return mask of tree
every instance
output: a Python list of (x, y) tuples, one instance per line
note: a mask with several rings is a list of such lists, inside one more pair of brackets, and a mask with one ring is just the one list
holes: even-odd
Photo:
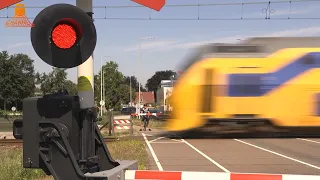
[[(132, 92), (132, 98), (133, 100), (137, 97), (136, 96), (135, 92), (139, 92), (139, 83), (136, 77), (134, 76), (125, 76), (125, 83), (130, 86), (130, 77), (131, 79), (131, 87), (133, 91)], [(140, 86), (140, 91), (143, 92), (147, 92), (146, 88), (143, 87), (141, 83)]]
[[(140, 86), (140, 91), (143, 92), (147, 92), (147, 89), (142, 86), (142, 83)], [(138, 91), (136, 92), (139, 92), (139, 88)]]
[(131, 79), (131, 86), (133, 90), (137, 92), (138, 91), (139, 83), (137, 80), (138, 79), (134, 76), (125, 76), (125, 83), (129, 85), (130, 85), (130, 77)]
[[(125, 83), (129, 85), (130, 85), (130, 77), (131, 77), (131, 86), (135, 91), (136, 92), (140, 91), (139, 90), (139, 83), (136, 77), (134, 76), (129, 76), (125, 76)], [(142, 85), (141, 83), (140, 86), (140, 90), (141, 92), (145, 92), (147, 91)]]
[[(122, 103), (123, 104), (127, 104), (130, 100), (130, 86), (131, 85), (127, 84), (125, 76), (118, 70), (118, 65), (115, 61), (112, 61), (108, 62), (102, 67), (104, 72), (104, 78), (105, 100), (105, 107), (108, 109), (112, 108), (116, 109), (120, 109)], [(101, 98), (101, 87), (100, 89), (101, 81), (101, 70), (95, 77), (95, 100), (98, 105)], [(134, 92), (134, 90), (131, 91)]]
[(67, 89), (69, 94), (72, 95), (77, 95), (77, 85), (73, 82), (70, 80), (66, 80), (65, 83), (65, 89)]
[(98, 75), (94, 75), (94, 99), (96, 104), (100, 106), (99, 101), (100, 103), (100, 95), (101, 91), (99, 90), (101, 90), (100, 86), (101, 82), (100, 84), (100, 77), (102, 76)]
[(172, 76), (172, 75), (176, 75), (176, 73), (171, 70), (168, 70), (164, 71), (159, 71), (155, 72), (155, 73), (152, 77), (147, 80), (146, 86), (148, 90), (148, 91), (152, 91), (156, 92), (158, 89), (161, 82), (161, 80), (170, 80)]
[(24, 54), (17, 54), (11, 55), (6, 51), (2, 51), (0, 54), (0, 95), (0, 99), (2, 99), (4, 108), (5, 109), (7, 108), (7, 104), (17, 105), (17, 103), (21, 104), (21, 101), (25, 98), (34, 95), (35, 89), (35, 72), (33, 62), (34, 62), (28, 55)]
[(66, 89), (69, 93), (71, 95), (76, 95), (77, 93), (77, 89), (76, 84), (69, 80), (67, 80), (67, 74), (66, 69), (58, 68), (53, 67), (51, 72), (47, 74), (46, 73), (42, 73), (42, 74), (37, 73), (36, 78), (37, 80), (37, 84), (40, 84), (40, 89), (43, 95), (44, 94), (52, 93), (60, 89)]
[(147, 80), (146, 87), (148, 90), (149, 91), (153, 91), (154, 93), (155, 99), (157, 102), (156, 91), (157, 91), (162, 80), (170, 80), (174, 74), (175, 77), (176, 75), (176, 73), (171, 70), (168, 70), (164, 71), (159, 71), (155, 72), (155, 73), (152, 77)]

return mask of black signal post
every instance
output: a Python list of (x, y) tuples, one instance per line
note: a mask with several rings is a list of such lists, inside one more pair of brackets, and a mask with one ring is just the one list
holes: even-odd
[[(23, 100), (23, 119), (14, 120), (13, 131), (14, 138), (23, 139), (23, 168), (35, 168), (42, 169), (46, 174), (51, 175), (58, 180), (94, 179), (117, 180), (123, 180), (124, 176), (125, 170), (137, 170), (137, 161), (115, 161), (111, 156), (96, 123), (97, 113), (94, 108), (93, 89), (93, 62), (92, 55), (96, 45), (97, 35), (90, 11), (92, 4), (92, 0), (77, 0), (77, 5), (82, 6), (81, 8), (67, 4), (54, 4), (42, 10), (36, 17), (34, 21), (35, 26), (31, 28), (31, 41), (34, 49), (37, 54), (43, 61), (52, 66), (60, 68), (69, 68), (78, 67), (78, 96), (70, 96), (67, 91), (63, 90), (50, 94), (39, 97), (31, 97)], [(86, 8), (90, 10), (85, 12)]]

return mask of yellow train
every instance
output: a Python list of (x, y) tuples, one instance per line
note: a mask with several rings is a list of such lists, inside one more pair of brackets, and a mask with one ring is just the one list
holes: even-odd
[(183, 73), (176, 82), (170, 101), (173, 108), (172, 114), (166, 125), (166, 130), (172, 132), (186, 131), (210, 126), (229, 127), (248, 127), (271, 126), (280, 129), (296, 130), (300, 129), (320, 131), (320, 37), (264, 37), (260, 38), (252, 38), (240, 44), (212, 44), (201, 47), (188, 59), (187, 64), (183, 69)]

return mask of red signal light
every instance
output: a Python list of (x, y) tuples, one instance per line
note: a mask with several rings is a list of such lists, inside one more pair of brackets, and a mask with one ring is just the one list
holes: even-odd
[(75, 43), (77, 39), (77, 34), (75, 29), (71, 26), (67, 24), (59, 24), (53, 29), (52, 34), (52, 40), (54, 44), (58, 47), (62, 49), (67, 49), (72, 47)]

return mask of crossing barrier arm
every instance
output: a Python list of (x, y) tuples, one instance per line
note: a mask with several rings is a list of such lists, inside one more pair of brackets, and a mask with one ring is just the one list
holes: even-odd
[(193, 179), (205, 180), (250, 180), (248, 179), (255, 180), (301, 180), (316, 180), (320, 179), (320, 176), (316, 175), (304, 175), (282, 174), (266, 174), (244, 173), (240, 173), (218, 172), (204, 172), (182, 171), (167, 171), (133, 170), (126, 170), (125, 175), (125, 180), (195, 180)]

